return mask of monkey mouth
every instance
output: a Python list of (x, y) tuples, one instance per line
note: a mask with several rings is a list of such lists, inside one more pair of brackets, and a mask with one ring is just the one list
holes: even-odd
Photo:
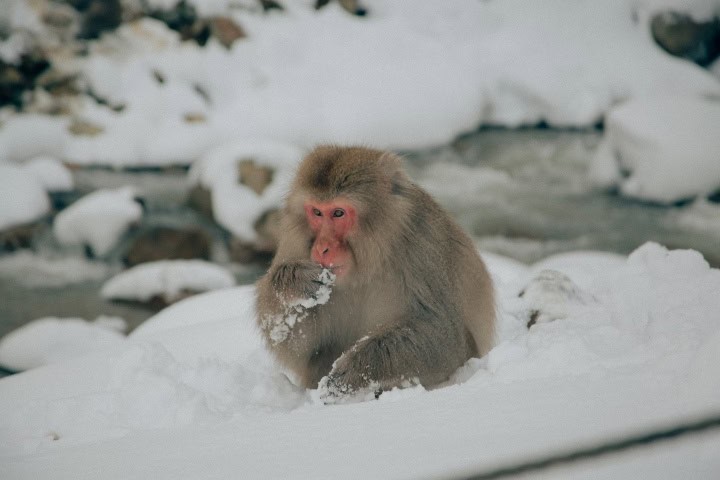
[(346, 266), (344, 265), (331, 265), (326, 268), (329, 268), (333, 274), (340, 278), (346, 275), (348, 270)]

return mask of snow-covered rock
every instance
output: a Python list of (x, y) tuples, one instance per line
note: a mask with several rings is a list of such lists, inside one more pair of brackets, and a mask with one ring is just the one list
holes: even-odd
[(106, 282), (101, 289), (101, 295), (108, 299), (137, 301), (144, 302), (156, 297), (161, 297), (167, 303), (172, 303), (188, 293), (195, 293), (230, 287), (236, 283), (232, 274), (223, 267), (201, 260), (164, 260), (141, 264), (118, 274)]
[(23, 165), (24, 169), (36, 177), (47, 191), (54, 192), (61, 192), (73, 190), (74, 184), (72, 174), (68, 168), (64, 166), (62, 162), (55, 158), (47, 156), (39, 156), (31, 159)]
[(79, 357), (96, 350), (105, 350), (121, 345), (125, 340), (123, 333), (126, 327), (125, 322), (120, 318), (100, 316), (93, 323), (79, 318), (62, 318), (50, 317), (34, 320), (11, 332), (0, 339), (0, 365), (9, 370), (22, 371), (53, 363), (61, 362), (72, 358)]
[(20, 251), (11, 254), (7, 254), (0, 257), (0, 277), (9, 281), (14, 281), (31, 288), (56, 287), (102, 279), (110, 273), (110, 267), (104, 262), (91, 261), (79, 256), (65, 256), (57, 258), (26, 251)]
[[(103, 133), (93, 137), (71, 135), (62, 122), (51, 118), (47, 129), (9, 121), (0, 131), (0, 152), (54, 153), (70, 163), (116, 165), (160, 165), (193, 162), (210, 148), (240, 138), (264, 138), (306, 147), (322, 142), (359, 143), (398, 149), (437, 145), (484, 124), (514, 126), (545, 122), (554, 126), (586, 127), (594, 125), (619, 101), (646, 95), (695, 97), (719, 95), (720, 85), (710, 72), (664, 53), (648, 34), (651, 13), (672, 4), (626, 0), (610, 2), (555, 0), (529, 4), (521, 0), (440, 2), (419, 0), (412, 2), (370, 2), (367, 18), (352, 17), (335, 4), (317, 11), (304, 2), (285, 2), (285, 11), (259, 15), (257, 8), (233, 8), (234, 2), (196, 2), (202, 11), (222, 14), (241, 25), (249, 36), (226, 49), (213, 39), (204, 47), (182, 41), (162, 23), (148, 18), (123, 25), (88, 47), (90, 54), (73, 63), (93, 91), (123, 111), (116, 112), (87, 100), (79, 107), (83, 118), (103, 128)], [(695, 3), (679, 5), (683, 11), (695, 10)], [(11, 135), (2, 134), (5, 129), (17, 131)]]
[(19, 167), (0, 163), (0, 230), (32, 222), (46, 214), (50, 208), (50, 202), (47, 194), (41, 182), (32, 174)]
[(617, 185), (623, 195), (656, 202), (668, 203), (710, 193), (720, 188), (720, 102), (684, 97), (665, 96), (639, 99), (629, 101), (613, 109), (607, 118), (605, 137), (594, 158), (591, 174), (600, 186)]
[[(291, 181), (295, 167), (303, 155), (303, 151), (293, 146), (263, 140), (238, 140), (211, 150), (193, 165), (189, 173), (190, 184), (201, 186), (211, 192), (212, 213), (217, 222), (240, 239), (251, 242), (257, 239), (257, 233), (253, 226), (256, 220), (268, 210), (279, 207)], [(259, 194), (249, 186), (240, 183), (239, 166), (243, 160), (250, 160), (260, 167), (268, 167), (272, 172), (272, 182)]]
[(54, 233), (57, 238), (62, 244), (71, 245), (83, 244), (91, 247), (96, 255), (103, 255), (112, 249), (125, 231), (134, 223), (139, 221), (142, 216), (142, 206), (134, 200), (135, 196), (135, 191), (133, 187), (122, 187), (117, 189), (101, 189), (83, 197), (58, 214), (55, 219), (53, 227)]

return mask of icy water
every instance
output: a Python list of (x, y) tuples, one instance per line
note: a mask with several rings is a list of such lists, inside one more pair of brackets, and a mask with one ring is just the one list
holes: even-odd
[[(549, 130), (484, 130), (461, 138), (444, 147), (414, 152), (404, 152), (411, 175), (440, 201), (476, 239), (480, 248), (503, 254), (530, 263), (551, 254), (570, 250), (589, 249), (627, 253), (651, 239), (672, 248), (691, 248), (701, 251), (712, 265), (720, 265), (720, 205), (703, 202), (674, 207), (664, 207), (628, 200), (594, 188), (587, 176), (589, 162), (600, 137), (600, 132), (561, 132)], [(54, 240), (49, 225), (37, 242), (35, 252), (0, 256), (0, 336), (35, 318), (46, 316), (94, 318), (101, 314), (120, 316), (133, 328), (152, 315), (154, 311), (134, 305), (105, 302), (97, 293), (105, 280), (121, 269), (119, 258), (124, 245), (120, 245), (107, 261), (86, 261), (82, 249), (61, 249)], [(239, 283), (251, 283), (262, 273), (263, 267), (230, 265), (223, 240), (223, 233), (206, 219), (186, 206), (188, 191), (185, 170), (129, 172), (92, 169), (74, 171), (75, 180), (81, 194), (95, 189), (134, 184), (146, 202), (145, 225), (201, 225), (214, 237), (212, 260), (233, 268)]]

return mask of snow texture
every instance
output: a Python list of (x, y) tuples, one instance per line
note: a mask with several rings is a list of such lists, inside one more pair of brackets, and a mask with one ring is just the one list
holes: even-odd
[(0, 365), (4, 368), (15, 371), (21, 371), (82, 356), (95, 350), (105, 350), (122, 344), (125, 337), (122, 332), (127, 328), (124, 320), (116, 317), (108, 317), (100, 316), (92, 323), (79, 318), (60, 318), (50, 317), (34, 320), (11, 332), (0, 339)]
[[(190, 184), (198, 185), (210, 190), (214, 218), (224, 227), (236, 236), (247, 241), (254, 241), (258, 235), (252, 226), (263, 213), (280, 205), (283, 196), (288, 189), (296, 165), (303, 156), (303, 151), (293, 146), (268, 141), (247, 139), (234, 141), (211, 150), (193, 165), (189, 173)], [(239, 182), (239, 163), (244, 160), (252, 160), (256, 167), (266, 167), (272, 170), (272, 181), (259, 195), (252, 188)]]
[(594, 159), (592, 175), (599, 185), (617, 185), (623, 195), (661, 203), (669, 203), (711, 193), (720, 188), (720, 102), (687, 97), (665, 96), (663, 97), (636, 99), (625, 103), (613, 109), (607, 117), (605, 138)]
[(139, 203), (135, 201), (135, 191), (133, 187), (128, 186), (115, 189), (100, 189), (81, 198), (57, 215), (54, 222), (53, 229), (56, 238), (64, 245), (89, 245), (95, 254), (102, 256), (112, 249), (125, 231), (133, 224), (139, 221), (142, 216), (142, 208)]
[(212, 263), (200, 260), (164, 260), (140, 264), (116, 275), (105, 283), (101, 290), (102, 298), (120, 300), (147, 301), (155, 297), (162, 297), (168, 304), (176, 301), (183, 295), (190, 292), (194, 293), (230, 287), (235, 284), (235, 278), (227, 269)]
[(35, 221), (45, 215), (50, 210), (50, 201), (44, 188), (36, 176), (19, 167), (0, 163), (0, 230)]
[[(497, 345), (484, 359), (471, 359), (443, 387), (428, 392), (420, 386), (384, 393), (375, 401), (325, 407), (315, 391), (305, 391), (292, 385), (268, 356), (254, 322), (254, 288), (240, 287), (197, 296), (173, 305), (140, 327), (122, 347), (47, 366), (0, 380), (0, 409), (14, 414), (0, 417), (0, 477), (5, 478), (38, 478), (50, 470), (57, 478), (94, 478), (100, 470), (104, 478), (152, 477), (156, 478), (281, 477), (344, 478), (403, 478), (467, 476), (475, 472), (695, 418), (719, 410), (720, 368), (716, 360), (720, 346), (720, 271), (710, 268), (699, 253), (687, 250), (670, 251), (652, 242), (633, 252), (625, 262), (595, 252), (551, 260), (540, 271), (554, 264), (579, 265), (585, 276), (581, 283), (564, 273), (578, 289), (593, 297), (593, 302), (573, 302), (564, 319), (527, 326), (532, 303), (506, 284), (527, 285), (537, 273), (496, 256), (487, 257), (490, 272), (500, 272), (510, 280), (498, 283), (499, 328)], [(694, 478), (711, 479), (720, 471), (716, 433), (550, 471), (560, 478), (627, 478), (636, 477), (675, 478), (688, 471)], [(519, 278), (509, 279), (513, 269)]]

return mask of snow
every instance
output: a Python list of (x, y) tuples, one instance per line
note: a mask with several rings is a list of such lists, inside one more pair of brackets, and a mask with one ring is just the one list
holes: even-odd
[(55, 158), (47, 156), (39, 156), (31, 159), (23, 165), (24, 169), (36, 177), (47, 191), (54, 192), (63, 192), (72, 190), (74, 186), (72, 174), (69, 170), (62, 162)]
[(136, 193), (134, 188), (130, 186), (113, 189), (100, 189), (83, 197), (62, 211), (56, 216), (53, 226), (53, 232), (62, 245), (75, 245), (80, 244), (89, 245), (93, 250), (94, 254), (101, 256), (109, 252), (126, 230), (133, 224), (139, 221), (142, 216), (142, 207), (134, 200)]
[[(0, 475), (4, 478), (37, 478), (50, 470), (56, 478), (94, 478), (100, 470), (104, 478), (225, 478), (240, 475), (246, 478), (378, 478), (425, 478), (463, 476), (515, 462), (697, 418), (717, 410), (720, 370), (715, 360), (719, 351), (720, 271), (710, 268), (699, 253), (687, 250), (670, 251), (651, 242), (634, 251), (623, 263), (603, 254), (576, 254), (575, 259), (585, 274), (583, 284), (563, 273), (594, 301), (573, 303), (565, 317), (527, 327), (532, 305), (514, 289), (499, 284), (500, 325), (497, 346), (483, 359), (472, 359), (443, 387), (430, 391), (417, 387), (385, 393), (376, 401), (330, 406), (318, 402), (317, 391), (304, 391), (292, 385), (268, 356), (254, 323), (254, 288), (238, 287), (196, 296), (171, 306), (141, 326), (118, 348), (50, 365), (0, 380), (0, 408), (14, 414), (0, 418)], [(716, 432), (555, 470), (559, 478), (629, 478), (653, 471), (655, 478), (675, 478), (674, 473), (692, 470), (695, 478), (714, 478), (720, 470)], [(512, 270), (519, 276), (508, 283), (528, 284), (541, 264), (528, 268), (488, 256), (489, 269), (509, 277)], [(572, 265), (570, 257), (547, 262)]]
[(622, 194), (632, 197), (662, 203), (669, 203), (711, 193), (720, 188), (720, 137), (718, 133), (720, 125), (720, 102), (683, 97), (666, 97), (635, 99), (613, 109), (607, 118), (604, 142), (599, 148), (594, 161), (592, 174), (599, 185), (618, 185)]
[(124, 300), (147, 301), (157, 296), (162, 298), (168, 303), (174, 302), (189, 292), (202, 292), (229, 287), (235, 284), (235, 280), (232, 274), (225, 268), (215, 264), (201, 260), (163, 260), (140, 264), (116, 275), (105, 283), (101, 290), (102, 297), (107, 299)]
[(49, 211), (50, 207), (49, 199), (42, 185), (34, 175), (20, 168), (10, 165), (0, 163), (0, 230), (32, 222), (39, 219)]
[(95, 350), (102, 350), (122, 344), (125, 337), (122, 333), (126, 327), (125, 322), (120, 318), (100, 316), (92, 323), (79, 318), (62, 318), (48, 317), (31, 321), (0, 339), (0, 365), (4, 368), (15, 371), (21, 371), (82, 356)]
[[(254, 241), (258, 236), (253, 226), (256, 220), (264, 213), (279, 206), (285, 193), (288, 189), (297, 164), (303, 156), (303, 151), (293, 146), (265, 140), (245, 139), (234, 141), (211, 150), (194, 164), (189, 173), (189, 180), (192, 185), (198, 185), (210, 190), (214, 217), (218, 223), (236, 236), (247, 241)], [(244, 160), (252, 160), (256, 167), (268, 167), (273, 171), (271, 183), (259, 194), (250, 187), (239, 182), (239, 163)]]
[[(31, 128), (31, 124), (12, 126), (25, 115), (16, 115), (2, 130), (22, 128), (21, 135), (0, 135), (0, 151), (48, 153), (42, 146), (52, 145), (63, 161), (80, 164), (131, 165), (189, 164), (210, 149), (238, 138), (263, 138), (306, 148), (325, 142), (364, 144), (393, 149), (412, 148), (442, 144), (481, 125), (532, 125), (542, 121), (557, 127), (589, 127), (601, 120), (619, 102), (646, 96), (698, 98), (720, 94), (720, 84), (712, 74), (691, 63), (670, 57), (653, 43), (648, 26), (650, 15), (669, 2), (618, 0), (611, 2), (556, 0), (529, 4), (521, 0), (436, 2), (429, 0), (406, 2), (368, 2), (369, 17), (351, 17), (334, 2), (317, 12), (306, 2), (285, 2), (286, 11), (261, 14), (258, 8), (233, 8), (234, 1), (195, 2), (203, 13), (230, 15), (249, 35), (227, 50), (212, 38), (205, 47), (179, 40), (179, 35), (157, 21), (147, 18), (125, 24), (91, 45), (89, 55), (72, 65), (96, 94), (125, 109), (118, 113), (87, 100), (77, 115), (104, 128), (96, 137), (74, 136), (56, 118), (52, 129)], [(700, 16), (710, 12), (707, 0), (675, 5)]]
[(12, 115), (4, 121), (0, 130), (0, 160), (21, 161), (40, 155), (59, 155), (63, 150), (68, 135), (66, 128), (68, 120), (60, 117), (35, 114)]
[(96, 280), (100, 280), (106, 277), (111, 269), (107, 264), (88, 260), (83, 257), (69, 255), (58, 258), (26, 251), (20, 251), (0, 256), (0, 277), (5, 279), (14, 281), (31, 288), (56, 287)]

